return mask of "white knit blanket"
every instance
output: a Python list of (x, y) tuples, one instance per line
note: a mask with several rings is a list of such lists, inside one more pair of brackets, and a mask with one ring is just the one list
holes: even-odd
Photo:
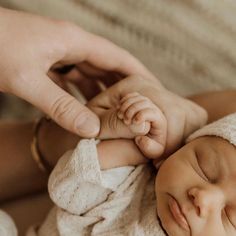
[(156, 214), (156, 202), (154, 190), (154, 176), (152, 168), (147, 165), (142, 165), (135, 167), (128, 166), (101, 171), (97, 157), (96, 144), (94, 140), (82, 140), (73, 152), (69, 151), (62, 157), (51, 174), (49, 182), (49, 193), (56, 206), (52, 209), (47, 218), (37, 232), (32, 227), (26, 236), (57, 236), (61, 235), (66, 236), (77, 236), (98, 235), (109, 236), (113, 235), (120, 236), (128, 235), (132, 236), (153, 235), (161, 236), (164, 235), (158, 222)]
[(9, 215), (4, 212), (0, 210), (0, 236), (17, 236), (17, 230), (14, 223), (10, 217)]

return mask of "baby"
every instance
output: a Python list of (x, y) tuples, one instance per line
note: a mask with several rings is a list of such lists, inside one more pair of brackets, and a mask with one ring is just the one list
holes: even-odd
[(163, 226), (169, 236), (183, 236), (187, 235), (200, 236), (219, 236), (236, 235), (236, 147), (236, 112), (197, 131), (188, 138), (189, 143), (168, 158), (161, 167), (156, 178), (157, 211)]
[[(182, 236), (186, 235), (201, 236), (206, 235), (213, 236), (236, 235), (236, 197), (235, 186), (236, 180), (236, 149), (232, 144), (236, 145), (236, 113), (201, 129), (189, 137), (187, 144), (169, 157), (161, 166), (155, 179), (155, 172), (151, 165), (146, 164), (149, 159), (154, 159), (153, 163), (157, 166), (157, 162), (165, 151), (167, 128), (165, 117), (159, 108), (148, 99), (137, 93), (125, 95), (121, 100), (119, 106), (100, 115), (102, 127), (100, 137), (111, 139), (98, 142), (94, 140), (81, 140), (75, 150), (67, 152), (60, 160), (50, 176), (49, 185), (49, 193), (55, 204), (42, 226), (29, 229), (28, 235), (118, 235), (157, 235)], [(165, 232), (161, 228), (156, 213), (157, 212)], [(231, 113), (236, 111), (232, 109)]]

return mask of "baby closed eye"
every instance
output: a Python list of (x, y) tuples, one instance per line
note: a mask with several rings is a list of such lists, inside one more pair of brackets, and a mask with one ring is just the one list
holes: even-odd
[[(224, 163), (223, 161), (218, 159), (217, 155), (203, 155), (203, 153), (200, 153), (200, 154), (196, 152), (196, 157), (199, 169), (200, 169), (201, 173), (200, 173), (202, 178), (211, 184), (216, 185), (220, 181), (222, 173), (222, 169), (224, 169)], [(229, 227), (229, 224), (233, 229), (235, 233), (236, 229), (236, 208), (229, 207), (227, 202), (225, 198), (225, 202), (223, 202), (223, 207), (221, 212), (222, 224), (224, 225), (226, 224), (225, 228)]]
[(216, 156), (209, 153), (208, 154), (196, 151), (195, 153), (199, 169), (200, 169), (202, 177), (209, 182), (214, 183), (216, 183), (218, 179), (219, 175), (219, 160), (217, 160)]

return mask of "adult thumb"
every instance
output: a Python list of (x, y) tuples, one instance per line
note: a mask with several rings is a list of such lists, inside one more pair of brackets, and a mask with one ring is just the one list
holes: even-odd
[[(93, 112), (83, 105), (72, 96), (55, 84), (50, 78), (47, 77), (36, 82), (37, 86), (32, 83), (27, 85), (31, 87), (31, 89), (27, 88), (24, 91), (20, 96), (37, 107), (51, 117), (54, 121), (67, 130), (77, 134), (82, 137), (95, 137), (99, 133), (100, 125), (99, 119)], [(34, 92), (31, 91), (33, 87)]]

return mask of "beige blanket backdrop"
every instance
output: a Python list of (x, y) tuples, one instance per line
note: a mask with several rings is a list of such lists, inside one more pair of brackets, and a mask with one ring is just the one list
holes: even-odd
[[(230, 0), (116, 0), (4, 0), (0, 0), (0, 5), (5, 7), (32, 12), (61, 19), (65, 19), (73, 21), (88, 30), (105, 37), (125, 48), (142, 61), (162, 82), (166, 87), (175, 92), (182, 95), (187, 95), (208, 90), (217, 90), (227, 88), (236, 88), (236, 46), (235, 42), (236, 34), (236, 0)], [(21, 109), (16, 111), (21, 113)], [(18, 223), (21, 220), (19, 216)]]
[[(0, 0), (0, 5), (15, 9), (27, 11), (56, 18), (69, 20), (73, 21), (88, 30), (105, 37), (128, 50), (143, 62), (163, 83), (169, 89), (182, 95), (187, 95), (208, 90), (215, 90), (232, 87), (236, 88), (236, 46), (235, 42), (236, 34), (236, 0), (200, 0)], [(31, 117), (37, 116), (33, 110), (9, 97), (5, 102), (7, 105), (0, 109), (0, 118), (8, 118), (12, 116), (20, 118), (27, 118), (26, 113), (24, 109), (27, 109), (27, 114), (31, 113)]]
[(236, 45), (235, 41), (236, 37), (236, 0), (230, 0), (117, 0), (4, 0), (0, 0), (0, 4), (17, 9), (24, 10), (63, 19), (71, 20), (88, 30), (108, 38), (119, 45), (125, 48), (141, 60), (169, 89), (183, 95), (195, 93), (200, 91), (232, 87), (236, 87)]

